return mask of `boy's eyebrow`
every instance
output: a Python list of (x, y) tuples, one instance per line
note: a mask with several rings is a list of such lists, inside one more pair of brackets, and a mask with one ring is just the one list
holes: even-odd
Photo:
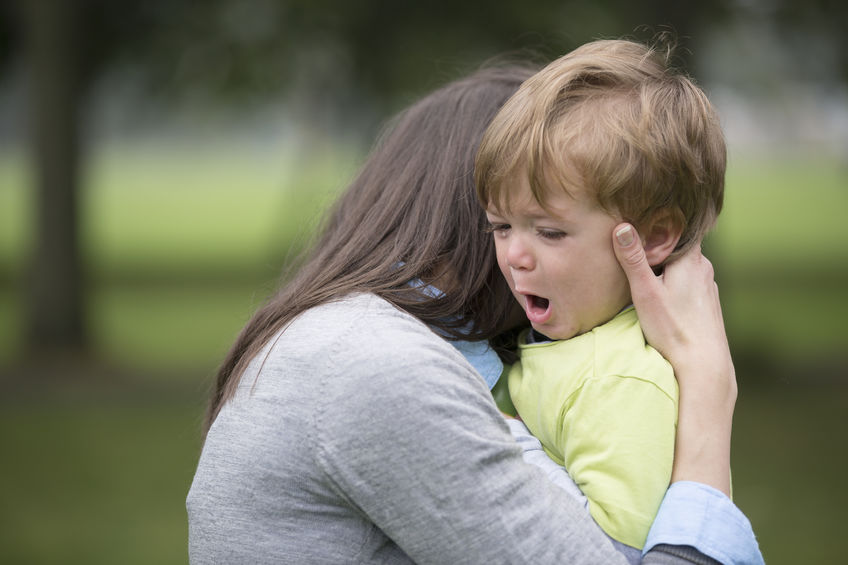
[[(527, 213), (527, 217), (534, 219), (546, 219), (551, 217), (555, 215), (553, 212), (548, 211), (541, 207), (541, 211), (528, 214)], [(558, 213), (556, 216), (560, 217)]]
[(548, 205), (534, 197), (532, 203), (525, 207), (525, 210), (530, 207), (530, 211), (526, 215), (533, 219), (541, 219), (548, 218), (552, 216), (563, 217), (569, 210), (555, 210)]
[[(533, 210), (529, 213), (523, 212), (522, 215), (532, 220), (547, 220), (551, 219), (563, 221), (567, 221), (569, 219), (570, 215), (567, 210), (565, 211), (556, 210), (556, 211), (544, 208), (540, 203), (536, 202), (537, 210)], [(498, 217), (504, 217), (515, 213), (514, 206), (509, 209), (505, 210), (489, 208), (485, 209), (487, 214)]]

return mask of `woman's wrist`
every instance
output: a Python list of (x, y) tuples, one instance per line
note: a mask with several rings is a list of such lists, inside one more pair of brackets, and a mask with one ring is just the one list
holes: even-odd
[(693, 481), (711, 486), (730, 496), (730, 459), (732, 418), (736, 400), (736, 388), (735, 373), (731, 365), (730, 369), (696, 379), (688, 378), (681, 379), (678, 423), (672, 481)]
[[(685, 432), (686, 427), (685, 423), (682, 428), (678, 426), (678, 437), (673, 468), (671, 478), (672, 483), (680, 481), (692, 481), (710, 486), (730, 496), (730, 439), (728, 434), (721, 430), (717, 430), (701, 433), (699, 428), (695, 426), (696, 433)], [(688, 437), (681, 441), (680, 437)]]

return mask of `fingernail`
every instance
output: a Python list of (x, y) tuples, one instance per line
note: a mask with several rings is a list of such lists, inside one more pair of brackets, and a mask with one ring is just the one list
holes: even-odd
[(621, 246), (626, 247), (632, 244), (634, 240), (633, 230), (631, 226), (629, 225), (623, 227), (615, 232), (615, 236), (618, 242)]

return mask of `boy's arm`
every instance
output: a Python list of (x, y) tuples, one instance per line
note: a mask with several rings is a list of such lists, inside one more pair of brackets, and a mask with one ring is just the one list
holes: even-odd
[(574, 480), (587, 497), (592, 516), (610, 536), (627, 545), (641, 548), (669, 485), (674, 455), (677, 410), (675, 400), (653, 383), (638, 378), (610, 376), (591, 379), (573, 396), (561, 415), (560, 440), (565, 466)]
[(504, 369), (499, 379), (491, 390), (492, 395), (498, 408), (503, 414), (514, 417), (517, 415), (517, 411), (513, 404), (509, 393), (508, 384), (508, 373), (511, 366), (505, 365)]

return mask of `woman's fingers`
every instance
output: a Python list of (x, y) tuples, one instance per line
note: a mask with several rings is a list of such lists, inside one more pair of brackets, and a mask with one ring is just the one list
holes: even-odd
[(633, 226), (627, 223), (618, 225), (614, 230), (613, 245), (616, 256), (629, 282), (632, 300), (640, 318), (640, 322), (648, 342), (666, 356), (672, 345), (669, 341), (674, 338), (670, 335), (675, 321), (674, 313), (669, 310), (670, 306), (664, 280), (656, 276), (648, 263), (647, 258), (638, 234)]
[(711, 264), (696, 246), (675, 261), (667, 265), (662, 276), (655, 275), (648, 262), (638, 234), (631, 224), (619, 224), (613, 232), (614, 250), (630, 285), (632, 300), (638, 312), (643, 331), (649, 343), (671, 361), (676, 370), (692, 363), (728, 361), (729, 356), (717, 288), (714, 281), (714, 272)]

